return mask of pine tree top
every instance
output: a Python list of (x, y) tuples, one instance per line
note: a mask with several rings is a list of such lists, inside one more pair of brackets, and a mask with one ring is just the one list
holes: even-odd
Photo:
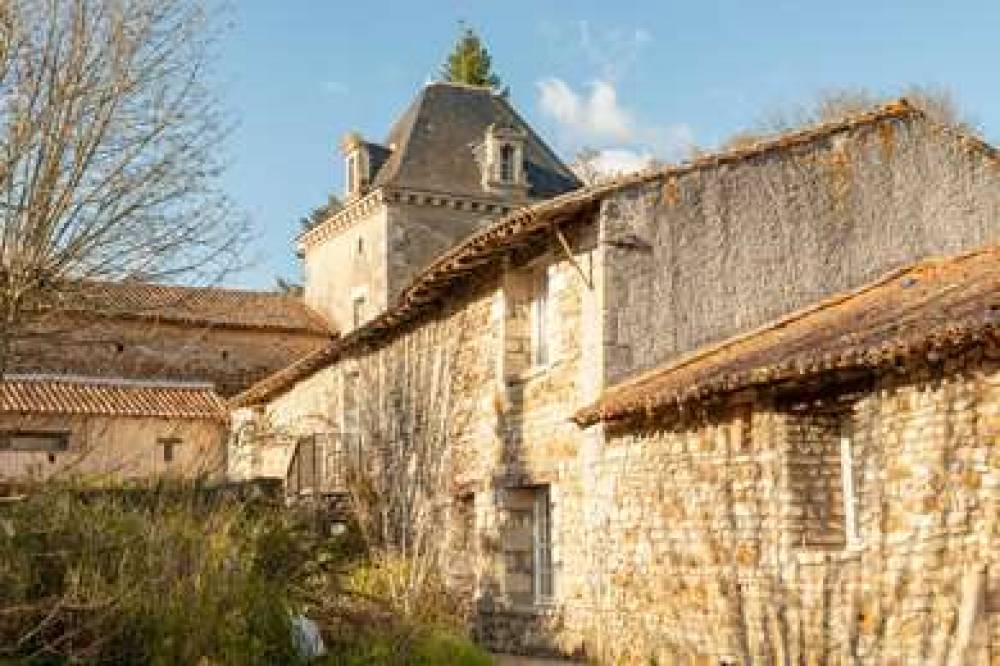
[(492, 63), (490, 54), (478, 34), (471, 27), (463, 27), (460, 35), (452, 51), (448, 56), (441, 70), (441, 77), (443, 81), (483, 87), (500, 88), (501, 80), (492, 70)]

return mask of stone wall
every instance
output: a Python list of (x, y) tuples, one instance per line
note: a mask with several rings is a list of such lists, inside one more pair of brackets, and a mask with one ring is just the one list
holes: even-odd
[(243, 329), (193, 325), (161, 321), (118, 319), (93, 319), (68, 317), (46, 324), (44, 332), (15, 343), (11, 353), (10, 373), (43, 373), (159, 380), (211, 382), (222, 396), (230, 396), (314, 350), (328, 343), (328, 338), (320, 335), (259, 329)]
[[(942, 367), (913, 366), (907, 374), (887, 374), (850, 401), (852, 461), (859, 539), (846, 544), (841, 526), (843, 499), (835, 481), (841, 461), (830, 460), (840, 429), (830, 426), (831, 414), (808, 415), (766, 395), (742, 396), (753, 412), (719, 408), (683, 419), (614, 429), (599, 463), (586, 510), (600, 519), (563, 516), (577, 525), (596, 525), (596, 534), (577, 537), (580, 542), (591, 539), (588, 596), (565, 609), (561, 635), (583, 637), (587, 652), (609, 661), (674, 663), (670, 659), (697, 658), (717, 663), (945, 663), (989, 663), (1000, 658), (1000, 501), (1000, 358), (996, 349), (975, 351)], [(827, 402), (840, 407), (844, 394), (828, 386)]]
[(997, 161), (920, 119), (884, 121), (800, 146), (773, 150), (741, 162), (696, 171), (667, 181), (622, 190), (603, 201), (601, 241), (607, 268), (605, 328), (608, 384), (677, 355), (757, 326), (828, 296), (863, 284), (896, 267), (933, 255), (948, 255), (1000, 241), (1000, 183), (997, 178)]
[[(415, 276), (435, 259), (472, 233), (493, 221), (497, 214), (496, 210), (487, 211), (485, 203), (468, 201), (452, 201), (429, 195), (414, 195), (418, 201), (411, 204), (407, 199), (387, 204), (387, 217), (388, 285), (389, 303), (393, 303), (403, 289), (408, 286)], [(459, 211), (454, 205), (463, 205)]]
[(374, 204), (364, 216), (343, 230), (306, 248), (303, 256), (304, 282), (304, 300), (312, 308), (323, 315), (334, 329), (343, 333), (353, 328), (353, 300), (363, 295), (365, 302), (363, 320), (373, 317), (386, 308), (389, 303), (386, 250), (388, 242), (386, 206)]
[[(258, 415), (246, 409), (242, 417), (275, 433), (255, 456), (274, 462), (297, 436), (321, 432), (345, 436), (345, 384), (352, 375), (367, 456), (379, 457), (378, 441), (388, 434), (401, 405), (419, 404), (421, 394), (441, 392), (417, 366), (426, 361), (449, 363), (449, 437), (454, 458), (451, 486), (442, 490), (452, 528), (442, 532), (470, 562), (456, 573), (455, 582), (475, 604), (475, 634), (495, 648), (551, 652), (563, 649), (550, 627), (561, 623), (563, 599), (581, 598), (580, 587), (590, 574), (577, 559), (569, 560), (581, 535), (577, 520), (589, 488), (581, 475), (589, 456), (599, 449), (600, 435), (581, 432), (568, 418), (572, 411), (597, 397), (599, 390), (600, 339), (598, 289), (600, 271), (594, 262), (596, 227), (588, 224), (567, 233), (574, 253), (572, 262), (557, 250), (547, 253), (529, 252), (476, 277), (455, 293), (445, 307), (370, 348), (354, 350), (271, 401)], [(516, 531), (517, 502), (508, 502), (528, 488), (548, 485), (551, 491), (555, 593), (553, 602), (543, 607), (523, 603), (527, 584), (517, 562), (511, 562), (511, 539)], [(513, 362), (505, 350), (514, 345), (525, 354), (523, 295), (507, 288), (524, 271), (544, 270), (548, 274), (549, 355), (544, 366)], [(252, 469), (254, 453), (240, 457)], [(470, 522), (470, 506), (474, 537), (465, 536)]]
[[(67, 450), (56, 452), (0, 450), (0, 479), (46, 479), (55, 475), (78, 476), (97, 482), (125, 479), (138, 479), (164, 475), (191, 478), (203, 475), (219, 478), (226, 476), (226, 425), (217, 422), (194, 420), (113, 417), (3, 415), (0, 419), (0, 429), (5, 431), (64, 432), (69, 434)], [(173, 461), (164, 461), (160, 438), (177, 440), (173, 447)]]

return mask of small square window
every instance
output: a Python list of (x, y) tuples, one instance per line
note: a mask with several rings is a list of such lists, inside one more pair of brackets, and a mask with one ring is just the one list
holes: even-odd
[(164, 463), (170, 463), (175, 460), (177, 449), (181, 442), (180, 438), (161, 438), (157, 441), (162, 450), (162, 458)]

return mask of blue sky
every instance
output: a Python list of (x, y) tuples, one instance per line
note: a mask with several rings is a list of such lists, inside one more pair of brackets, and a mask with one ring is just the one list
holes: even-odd
[(464, 19), (483, 35), (516, 106), (564, 158), (570, 159), (582, 145), (602, 149), (616, 165), (648, 155), (674, 160), (692, 143), (708, 148), (774, 109), (803, 102), (830, 87), (861, 86), (888, 93), (911, 83), (947, 86), (989, 138), (1000, 138), (1000, 2), (842, 0), (838, 2), (637, 1), (469, 0), (350, 2), (327, 0), (237, 0), (231, 28), (224, 37), (219, 70), (225, 104), (240, 124), (230, 140), (225, 187), (251, 221), (257, 237), (248, 257), (249, 267), (232, 282), (251, 287), (271, 287), (276, 276), (299, 279), (292, 243), (301, 216), (343, 185), (338, 138), (351, 129), (378, 141), (423, 83), (433, 78), (457, 34), (457, 22)]

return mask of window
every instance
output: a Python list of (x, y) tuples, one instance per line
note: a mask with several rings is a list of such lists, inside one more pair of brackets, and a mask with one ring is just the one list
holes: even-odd
[(505, 493), (503, 547), (506, 569), (505, 584), (507, 597), (513, 604), (520, 605), (539, 604), (551, 601), (554, 595), (551, 506), (549, 485), (533, 487), (509, 489)]
[(168, 437), (158, 438), (158, 443), (162, 450), (162, 459), (164, 463), (170, 463), (174, 461), (176, 456), (176, 448), (181, 442), (180, 438)]
[(360, 384), (359, 374), (355, 372), (349, 372), (344, 374), (342, 404), (342, 417), (341, 428), (343, 435), (344, 449), (343, 453), (347, 466), (361, 464), (361, 420), (359, 396)]
[(500, 158), (499, 162), (500, 172), (500, 181), (504, 183), (512, 183), (515, 179), (515, 158), (516, 152), (513, 146), (509, 144), (504, 144), (500, 150)]
[(533, 366), (544, 366), (549, 362), (548, 327), (548, 301), (549, 295), (548, 272), (544, 266), (535, 273), (532, 298), (531, 347), (531, 358)]
[(840, 438), (839, 443), (841, 480), (843, 500), (845, 544), (849, 549), (859, 545), (859, 538), (857, 518), (857, 500), (855, 490), (853, 446), (853, 422), (849, 415), (843, 415), (840, 420), (839, 429)]
[(553, 334), (550, 307), (550, 287), (548, 273), (548, 260), (544, 259), (532, 266), (508, 271), (504, 276), (503, 292), (504, 300), (504, 342), (502, 359), (504, 376), (511, 381), (522, 379), (536, 369), (542, 369), (550, 364), (553, 356), (552, 341)]
[(365, 302), (365, 296), (355, 296), (352, 302), (352, 315), (353, 327), (355, 328), (359, 327), (364, 320)]
[(68, 450), (68, 432), (38, 432), (18, 431), (0, 434), (0, 450), (26, 452), (30, 451), (43, 452), (59, 452)]
[(858, 486), (852, 409), (836, 400), (810, 399), (799, 404), (788, 416), (788, 449), (787, 463), (791, 481), (790, 501), (798, 518), (788, 525), (793, 543), (808, 549), (833, 550), (856, 547), (859, 543), (858, 512)]
[(349, 155), (346, 162), (346, 191), (348, 195), (354, 194), (357, 188), (357, 173), (358, 155), (356, 152)]
[(553, 585), (551, 535), (551, 515), (548, 486), (544, 486), (535, 490), (534, 505), (534, 533), (533, 537), (534, 549), (533, 565), (534, 571), (533, 591), (536, 603), (550, 600), (553, 595)]

